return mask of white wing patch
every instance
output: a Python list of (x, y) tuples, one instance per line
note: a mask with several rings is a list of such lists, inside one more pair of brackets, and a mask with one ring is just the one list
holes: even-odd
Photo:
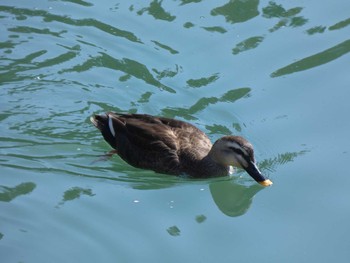
[(233, 175), (235, 171), (233, 166), (230, 165), (229, 168), (229, 175)]
[(111, 133), (113, 136), (114, 138), (116, 134), (113, 126), (112, 118), (109, 116), (108, 117), (108, 123), (109, 129)]

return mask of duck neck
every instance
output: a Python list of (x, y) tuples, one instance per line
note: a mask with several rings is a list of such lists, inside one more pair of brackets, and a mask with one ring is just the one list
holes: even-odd
[(200, 162), (200, 166), (202, 171), (203, 177), (216, 177), (227, 176), (229, 173), (230, 167), (228, 166), (223, 165), (214, 160), (209, 152), (209, 154), (203, 158)]

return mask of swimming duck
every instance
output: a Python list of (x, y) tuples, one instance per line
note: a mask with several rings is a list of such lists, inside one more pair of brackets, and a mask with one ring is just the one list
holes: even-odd
[(229, 174), (230, 166), (242, 168), (256, 181), (263, 186), (268, 186), (273, 183), (261, 174), (255, 162), (253, 147), (247, 140), (239, 136), (225, 136), (217, 140), (213, 145), (206, 134), (193, 125), (183, 121), (173, 119), (142, 114), (125, 114), (110, 112), (102, 115), (95, 115), (90, 118), (91, 122), (100, 130), (104, 138), (121, 158), (134, 167), (152, 170), (159, 173), (175, 175), (180, 175), (185, 174), (194, 178), (204, 178), (226, 176)]

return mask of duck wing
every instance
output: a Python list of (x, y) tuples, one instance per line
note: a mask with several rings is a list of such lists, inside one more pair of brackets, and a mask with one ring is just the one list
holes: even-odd
[(160, 150), (159, 147), (166, 147), (171, 150), (178, 150), (177, 137), (169, 124), (168, 126), (167, 124), (168, 123), (160, 118), (148, 115), (138, 114), (119, 114), (110, 112), (106, 114), (112, 119), (113, 127), (115, 131), (115, 138), (117, 139), (128, 140), (132, 144), (141, 148), (146, 149)]
[(92, 118), (94, 125), (99, 128), (104, 138), (112, 147), (116, 149), (119, 156), (128, 163), (136, 167), (153, 170), (157, 172), (172, 174), (180, 174), (185, 172), (192, 163), (204, 157), (209, 151), (211, 147), (211, 142), (205, 134), (193, 125), (182, 121), (161, 117), (157, 117), (144, 114), (122, 114), (109, 112), (104, 115), (97, 115)]
[(190, 123), (174, 119), (143, 114), (122, 114), (108, 113), (113, 118), (115, 117), (122, 121), (127, 129), (128, 135), (140, 143), (153, 145), (161, 142), (171, 149), (176, 150), (179, 155), (187, 154), (191, 153), (196, 158), (201, 158), (208, 153), (212, 145), (206, 134)]
[(96, 115), (90, 119), (96, 127), (100, 130), (104, 138), (113, 148), (117, 150), (117, 154), (126, 162), (135, 167), (149, 169), (163, 173), (177, 174), (181, 173), (179, 158), (177, 153), (179, 147), (176, 136), (170, 127), (166, 124), (166, 120), (162, 122), (159, 118), (148, 115), (136, 114), (121, 114), (109, 112), (104, 115)]

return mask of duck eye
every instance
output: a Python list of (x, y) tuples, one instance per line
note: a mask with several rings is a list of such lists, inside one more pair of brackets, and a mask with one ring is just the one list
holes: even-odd
[(241, 149), (233, 147), (229, 147), (230, 150), (240, 155), (244, 156), (244, 153)]

